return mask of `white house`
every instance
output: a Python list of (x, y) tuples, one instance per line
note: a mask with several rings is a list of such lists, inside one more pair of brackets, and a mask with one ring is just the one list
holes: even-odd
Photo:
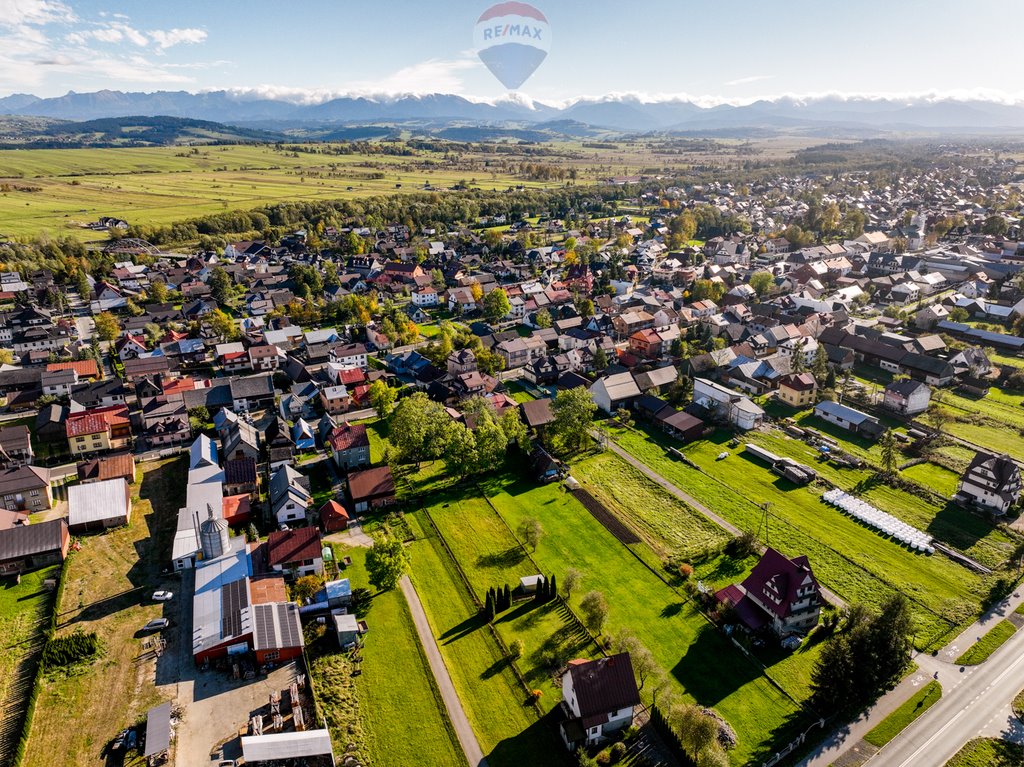
[(892, 382), (885, 387), (883, 402), (885, 408), (904, 415), (915, 415), (926, 411), (929, 406), (931, 395), (931, 390), (925, 383), (909, 379)]
[(995, 455), (983, 452), (978, 452), (961, 479), (955, 499), (963, 502), (982, 507), (998, 515), (1005, 514), (1020, 496), (1022, 487), (1021, 470), (1009, 455)]
[(567, 748), (571, 750), (600, 743), (616, 733), (632, 725), (634, 708), (640, 701), (629, 652), (618, 654), (593, 660), (572, 660), (562, 678), (563, 699), (560, 705), (566, 717), (560, 724), (561, 735)]
[(439, 298), (437, 290), (431, 286), (426, 286), (412, 293), (411, 299), (414, 306), (419, 307), (433, 307), (438, 305)]
[(693, 402), (713, 411), (717, 416), (726, 420), (741, 430), (751, 430), (763, 421), (765, 414), (763, 410), (744, 395), (704, 378), (694, 378)]
[(632, 375), (628, 371), (601, 378), (590, 387), (590, 395), (597, 406), (606, 413), (611, 414), (621, 407), (628, 407), (636, 397), (639, 397), (641, 393)]
[(358, 368), (363, 370), (367, 370), (368, 364), (368, 358), (366, 346), (359, 343), (343, 345), (333, 348), (330, 353), (330, 360), (339, 364), (344, 368)]

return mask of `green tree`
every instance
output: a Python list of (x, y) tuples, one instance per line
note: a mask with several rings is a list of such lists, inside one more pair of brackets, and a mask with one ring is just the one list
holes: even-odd
[(5, 348), (0, 348), (0, 365), (10, 365), (14, 363), (14, 359), (13, 350)]
[(898, 451), (896, 439), (891, 428), (885, 431), (880, 440), (882, 464), (884, 474), (890, 478), (895, 475), (898, 458)]
[(390, 439), (397, 452), (397, 458), (400, 463), (418, 462), (440, 458), (448, 441), (453, 422), (443, 405), (429, 399), (424, 392), (416, 392), (410, 396), (402, 399), (394, 410), (390, 418), (389, 431)]
[(608, 357), (603, 348), (598, 347), (594, 353), (593, 358), (593, 366), (595, 371), (600, 372), (604, 371), (608, 366)]
[(94, 320), (96, 336), (101, 340), (109, 342), (115, 340), (121, 334), (121, 325), (117, 318), (110, 312), (104, 311), (97, 315)]
[(825, 383), (829, 372), (828, 357), (824, 344), (819, 343), (816, 349), (812, 365), (812, 373), (820, 386)]
[(92, 289), (88, 277), (88, 273), (83, 269), (79, 269), (75, 275), (75, 279), (76, 289), (83, 301), (87, 301), (91, 298)]
[(394, 404), (397, 398), (397, 391), (388, 385), (384, 380), (379, 379), (372, 383), (369, 389), (369, 399), (372, 406), (377, 413), (379, 419), (384, 419), (389, 415)]
[(509, 446), (515, 445), (522, 453), (528, 453), (530, 446), (529, 435), (525, 424), (520, 417), (517, 409), (511, 408), (507, 408), (500, 418), (500, 425)]
[(240, 336), (240, 328), (232, 317), (219, 308), (207, 314), (204, 320), (209, 326), (213, 333), (225, 341), (233, 341)]
[(323, 578), (316, 575), (305, 575), (297, 579), (291, 588), (293, 598), (301, 604), (304, 604), (310, 600), (323, 585)]
[(593, 589), (582, 597), (579, 607), (585, 625), (594, 633), (600, 634), (606, 620), (608, 612), (608, 605), (602, 592)]
[(769, 271), (757, 271), (750, 276), (749, 283), (750, 287), (754, 290), (759, 297), (764, 296), (774, 284), (774, 277)]
[(214, 266), (211, 270), (208, 280), (208, 284), (211, 290), (211, 295), (216, 302), (220, 305), (228, 305), (231, 300), (233, 292), (233, 286), (231, 278), (223, 267), (219, 266)]
[(585, 386), (559, 392), (552, 405), (554, 419), (549, 428), (549, 433), (553, 439), (557, 440), (563, 449), (570, 452), (578, 450), (582, 446), (592, 422), (593, 416), (597, 408)]
[(542, 308), (535, 313), (535, 324), (540, 328), (548, 328), (552, 327), (552, 318), (549, 310)]
[(1004, 236), (1008, 230), (1008, 223), (1002, 215), (994, 214), (987, 217), (984, 221), (982, 227), (982, 233), (988, 235), (999, 237)]
[(573, 592), (578, 589), (582, 582), (583, 575), (578, 569), (570, 567), (566, 572), (563, 582), (563, 589), (566, 601), (570, 599)]
[(537, 547), (542, 539), (544, 532), (540, 521), (534, 518), (524, 520), (516, 529), (518, 537), (522, 540), (524, 545), (532, 551), (536, 551)]
[(498, 287), (490, 291), (483, 299), (483, 309), (485, 317), (492, 322), (496, 322), (504, 318), (511, 310), (511, 305), (506, 292), (503, 288)]
[(580, 300), (576, 305), (579, 315), (585, 319), (592, 317), (594, 313), (594, 304), (592, 300), (588, 298)]
[(407, 571), (410, 563), (410, 557), (402, 541), (392, 536), (382, 535), (374, 538), (374, 543), (366, 557), (366, 569), (371, 583), (381, 590), (387, 590), (393, 588)]

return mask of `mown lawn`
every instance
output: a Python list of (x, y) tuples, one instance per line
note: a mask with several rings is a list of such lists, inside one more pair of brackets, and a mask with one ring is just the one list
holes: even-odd
[(1020, 767), (1024, 762), (1024, 746), (999, 739), (989, 738), (976, 738), (963, 747), (951, 760), (946, 763), (945, 767)]
[[(426, 763), (454, 767), (463, 767), (466, 763), (418, 638), (407, 604), (400, 589), (375, 593), (366, 619), (371, 629), (365, 636), (359, 676), (351, 676), (351, 669), (330, 634), (321, 641), (328, 654), (313, 659), (313, 677), (332, 729), (335, 744), (344, 744), (355, 739), (346, 729), (355, 719), (368, 764), (412, 767)], [(342, 551), (339, 547), (337, 555), (348, 554), (354, 563), (341, 574), (351, 580), (352, 588), (369, 587), (365, 567), (366, 548), (353, 548)], [(407, 726), (411, 721), (418, 722), (416, 727)]]
[(939, 700), (942, 694), (941, 685), (936, 681), (931, 681), (922, 688), (865, 735), (864, 739), (869, 743), (880, 748), (888, 743)]
[(735, 727), (740, 743), (731, 756), (733, 764), (744, 764), (764, 752), (774, 735), (786, 728), (788, 718), (797, 713), (795, 704), (770, 684), (753, 662), (743, 657), (680, 593), (670, 587), (616, 539), (568, 493), (557, 485), (536, 486), (530, 481), (495, 478), (487, 484), (489, 498), (513, 530), (522, 520), (536, 516), (544, 526), (544, 535), (533, 557), (545, 572), (554, 572), (560, 579), (569, 566), (582, 572), (583, 584), (571, 597), (574, 608), (589, 589), (603, 592), (610, 607), (604, 634), (613, 634), (624, 627), (634, 632), (678, 685), (676, 689), (688, 699), (716, 709)]
[(1015, 624), (1005, 619), (998, 623), (992, 628), (978, 641), (956, 659), (956, 663), (962, 665), (976, 665), (984, 662), (1016, 632)]
[(486, 629), (469, 594), (460, 581), (449, 556), (421, 512), (407, 515), (418, 539), (409, 549), (412, 559), (411, 574), (459, 696), (490, 765), (494, 767), (517, 767), (521, 765), (562, 765), (564, 749), (558, 747), (556, 734), (549, 722), (537, 718), (506, 658)]
[[(516, 587), (521, 577), (538, 573), (538, 566), (532, 562), (527, 552), (498, 515), (482, 497), (461, 497), (456, 494), (444, 494), (427, 510), (469, 580), (478, 600), (483, 603), (489, 588)], [(531, 600), (513, 604), (509, 611), (499, 615), (494, 624), (508, 647), (516, 638), (524, 642), (524, 654), (516, 663), (532, 689), (542, 689), (541, 708), (547, 711), (558, 705), (562, 692), (554, 683), (552, 674), (571, 659), (597, 657), (602, 653), (591, 637), (572, 622), (562, 607), (552, 604), (539, 606)]]
[[(913, 602), (918, 631), (918, 643), (923, 647), (941, 644), (942, 638), (974, 617), (979, 611), (979, 598), (987, 589), (985, 579), (940, 556), (928, 557), (910, 552), (820, 501), (820, 493), (812, 487), (799, 488), (774, 474), (759, 460), (727, 447), (728, 436), (722, 435), (685, 446), (684, 453), (704, 470), (700, 472), (668, 456), (655, 435), (619, 430), (614, 438), (626, 450), (729, 521), (743, 529), (756, 532), (763, 523), (764, 511), (762, 504), (769, 503), (768, 543), (791, 556), (807, 554), (819, 580), (847, 601), (876, 606), (895, 592), (905, 593)], [(725, 449), (732, 454), (720, 462), (715, 457)]]
[(572, 472), (594, 496), (625, 521), (657, 552), (663, 555), (678, 554), (685, 559), (727, 540), (728, 534), (701, 514), (669, 493), (613, 452), (608, 451), (588, 458), (573, 465)]
[(911, 466), (901, 471), (903, 476), (928, 488), (945, 497), (951, 497), (956, 491), (959, 480), (959, 475), (943, 466), (930, 462), (926, 462)]

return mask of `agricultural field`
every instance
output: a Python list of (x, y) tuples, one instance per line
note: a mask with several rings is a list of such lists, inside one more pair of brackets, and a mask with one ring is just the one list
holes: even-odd
[[(917, 644), (924, 648), (941, 645), (944, 638), (978, 613), (980, 597), (989, 589), (986, 579), (942, 557), (917, 555), (886, 539), (822, 502), (818, 491), (812, 488), (798, 488), (774, 474), (761, 462), (727, 446), (728, 436), (722, 435), (693, 443), (682, 449), (702, 470), (698, 471), (669, 457), (663, 447), (668, 444), (659, 434), (620, 429), (613, 436), (623, 448), (738, 527), (761, 534), (761, 538), (791, 556), (807, 554), (820, 581), (847, 601), (876, 605), (898, 590), (911, 600), (917, 623)], [(763, 530), (766, 502), (768, 511), (768, 531)], [(726, 460), (716, 460), (723, 450), (731, 454)]]
[[(492, 152), (484, 145), (451, 144), (451, 151), (417, 148), (405, 155), (380, 154), (333, 154), (335, 145), (308, 144), (303, 151), (292, 151), (298, 144), (254, 144), (217, 146), (4, 150), (0, 154), (0, 237), (60, 236), (71, 235), (88, 240), (104, 239), (105, 234), (81, 227), (103, 215), (121, 217), (136, 225), (168, 224), (191, 217), (285, 201), (350, 199), (449, 188), (461, 182), (486, 189), (554, 187), (569, 183), (593, 183), (614, 176), (688, 171), (693, 165), (734, 167), (753, 157), (762, 160), (790, 158), (801, 149), (820, 143), (820, 138), (782, 137), (749, 141), (728, 139), (675, 142), (644, 139), (584, 147), (582, 141), (557, 139), (543, 144), (547, 152), (540, 155)], [(522, 162), (559, 166), (566, 180), (535, 181), (521, 174), (517, 165)]]
[(573, 464), (572, 473), (590, 492), (628, 524), (660, 555), (677, 554), (683, 558), (691, 558), (697, 553), (726, 541), (729, 535), (701, 514), (673, 496), (613, 452), (607, 451)]
[[(94, 765), (101, 762), (105, 747), (119, 730), (136, 722), (150, 707), (171, 696), (155, 686), (154, 678), (173, 678), (173, 671), (154, 669), (153, 661), (135, 661), (144, 652), (137, 632), (148, 621), (176, 608), (176, 601), (161, 603), (149, 599), (154, 589), (167, 588), (177, 591), (180, 581), (160, 579), (175, 524), (177, 510), (183, 499), (185, 461), (179, 458), (138, 466), (139, 483), (132, 485), (133, 512), (129, 526), (81, 538), (82, 548), (69, 557), (62, 601), (58, 608), (58, 636), (78, 630), (97, 632), (103, 648), (101, 657), (91, 665), (68, 673), (49, 672), (40, 689), (25, 763), (26, 767), (49, 765)], [(67, 727), (67, 711), (76, 711), (75, 727)], [(175, 600), (188, 597), (175, 593)]]
[[(367, 620), (372, 629), (364, 638), (359, 675), (353, 676), (345, 655), (339, 652), (331, 632), (318, 641), (328, 650), (321, 656), (312, 651), (311, 674), (336, 744), (343, 744), (355, 740), (362, 741), (368, 764), (411, 767), (425, 763), (446, 767), (464, 767), (465, 761), (417, 636), (407, 604), (399, 589), (375, 593)], [(335, 553), (350, 556), (354, 563), (341, 574), (350, 579), (353, 588), (369, 588), (365, 567), (366, 549), (355, 548), (342, 551), (339, 547)], [(411, 720), (419, 724), (413, 729), (407, 725)]]

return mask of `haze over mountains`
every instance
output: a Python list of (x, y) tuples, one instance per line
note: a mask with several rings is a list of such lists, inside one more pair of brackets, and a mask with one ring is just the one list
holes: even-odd
[(659, 131), (810, 130), (833, 129), (856, 131), (990, 132), (1016, 133), (1024, 129), (1024, 104), (1007, 104), (982, 100), (865, 98), (861, 97), (780, 98), (736, 106), (727, 104), (705, 107), (683, 100), (644, 101), (632, 95), (597, 100), (581, 99), (560, 107), (514, 101), (478, 102), (453, 94), (414, 95), (373, 98), (352, 96), (336, 98), (316, 104), (300, 104), (282, 100), (241, 96), (228, 91), (193, 93), (183, 91), (131, 92), (103, 90), (44, 98), (22, 93), (0, 98), (0, 114), (43, 117), (77, 121), (126, 116), (166, 116), (191, 118), (235, 125), (281, 129), (340, 124), (360, 124), (407, 121), (491, 125), (503, 124), (536, 127), (559, 123), (630, 132)]

